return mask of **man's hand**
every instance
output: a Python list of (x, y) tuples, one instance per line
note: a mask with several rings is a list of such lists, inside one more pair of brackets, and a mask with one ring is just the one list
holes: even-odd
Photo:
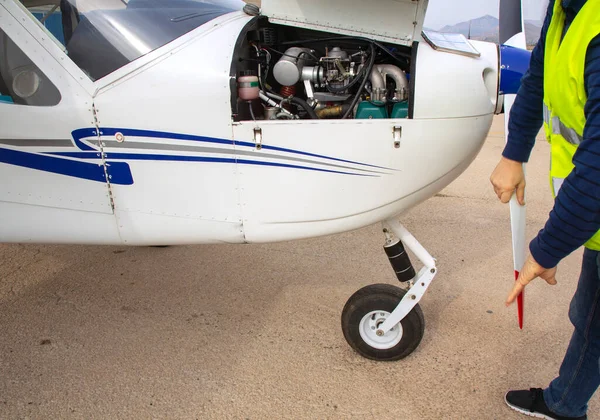
[(496, 194), (502, 203), (508, 203), (516, 189), (518, 203), (524, 205), (525, 180), (522, 163), (502, 157), (492, 174), (490, 180), (494, 188)]
[(550, 285), (556, 285), (557, 281), (555, 277), (557, 271), (557, 267), (547, 269), (538, 264), (533, 257), (529, 255), (520, 273), (519, 277), (514, 286), (506, 301), (506, 307), (513, 303), (518, 296), (531, 281), (538, 277), (542, 278)]

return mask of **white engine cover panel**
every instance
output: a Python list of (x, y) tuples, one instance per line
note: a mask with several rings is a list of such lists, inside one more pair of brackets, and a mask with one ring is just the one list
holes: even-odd
[(348, 35), (367, 36), (373, 39), (392, 42), (408, 46), (420, 38), (428, 2), (427, 0), (375, 0), (370, 2), (362, 0), (329, 0), (325, 1), (303, 0), (262, 0), (262, 14), (268, 17), (270, 22), (299, 27)]
[[(367, 120), (300, 122), (257, 122), (262, 130), (263, 148), (253, 153), (283, 166), (245, 165), (239, 167), (241, 199), (245, 235), (248, 242), (265, 242), (305, 238), (356, 229), (396, 215), (431, 197), (451, 182), (466, 169), (476, 156), (485, 141), (493, 117), (492, 113), (484, 116), (452, 119), (402, 120)], [(247, 122), (234, 127), (236, 140), (251, 142), (255, 122)], [(400, 148), (394, 147), (394, 127), (401, 127)], [(241, 147), (237, 150), (252, 151), (251, 146)]]
[(431, 118), (459, 118), (470, 117), (494, 113), (496, 107), (498, 86), (498, 50), (496, 45), (491, 43), (470, 41), (481, 54), (478, 58), (470, 57), (454, 53), (444, 52), (435, 50), (426, 42), (419, 42), (416, 64), (414, 108), (414, 119)]

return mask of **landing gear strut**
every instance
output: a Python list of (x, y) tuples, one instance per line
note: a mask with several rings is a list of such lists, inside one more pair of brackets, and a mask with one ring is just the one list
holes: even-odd
[[(382, 223), (386, 237), (386, 252), (399, 280), (409, 285), (407, 290), (387, 284), (377, 284), (364, 287), (351, 296), (344, 307), (341, 320), (344, 336), (351, 347), (364, 357), (375, 360), (384, 361), (398, 360), (407, 356), (417, 348), (424, 334), (424, 316), (418, 304), (437, 272), (435, 260), (401, 223), (393, 218)], [(423, 267), (415, 277), (414, 271), (402, 244), (411, 251), (422, 263)]]

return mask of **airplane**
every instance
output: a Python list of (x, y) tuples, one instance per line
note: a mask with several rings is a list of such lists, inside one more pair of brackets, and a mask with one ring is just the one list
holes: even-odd
[[(383, 361), (403, 359), (417, 348), (425, 331), (424, 316), (418, 304), (438, 272), (435, 259), (400, 222), (399, 215), (438, 193), (462, 173), (476, 157), (486, 138), (495, 114), (503, 112), (504, 96), (515, 93), (529, 60), (524, 50), (423, 30), (428, 0), (331, 0), (323, 3), (306, 0), (263, 0), (261, 8), (234, 0), (0, 0), (0, 242), (147, 246), (228, 243), (247, 244), (294, 240), (350, 231), (381, 222), (387, 255), (402, 288), (383, 283), (366, 286), (349, 298), (341, 314), (342, 329), (347, 343), (363, 357)], [(503, 25), (513, 36), (523, 33), (521, 1), (502, 0), (513, 16)], [(406, 250), (417, 258), (423, 267), (416, 271)]]

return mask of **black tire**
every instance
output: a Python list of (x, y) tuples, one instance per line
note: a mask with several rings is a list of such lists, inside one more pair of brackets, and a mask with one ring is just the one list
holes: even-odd
[(399, 343), (388, 349), (376, 349), (363, 340), (359, 332), (360, 323), (364, 316), (373, 311), (385, 311), (391, 313), (397, 306), (406, 293), (403, 289), (387, 284), (373, 284), (360, 289), (349, 298), (342, 312), (341, 323), (344, 336), (349, 345), (361, 355), (372, 360), (385, 361), (394, 361), (404, 358), (413, 352), (418, 346), (424, 334), (425, 325), (423, 313), (418, 303), (414, 308), (401, 322), (403, 333)]

